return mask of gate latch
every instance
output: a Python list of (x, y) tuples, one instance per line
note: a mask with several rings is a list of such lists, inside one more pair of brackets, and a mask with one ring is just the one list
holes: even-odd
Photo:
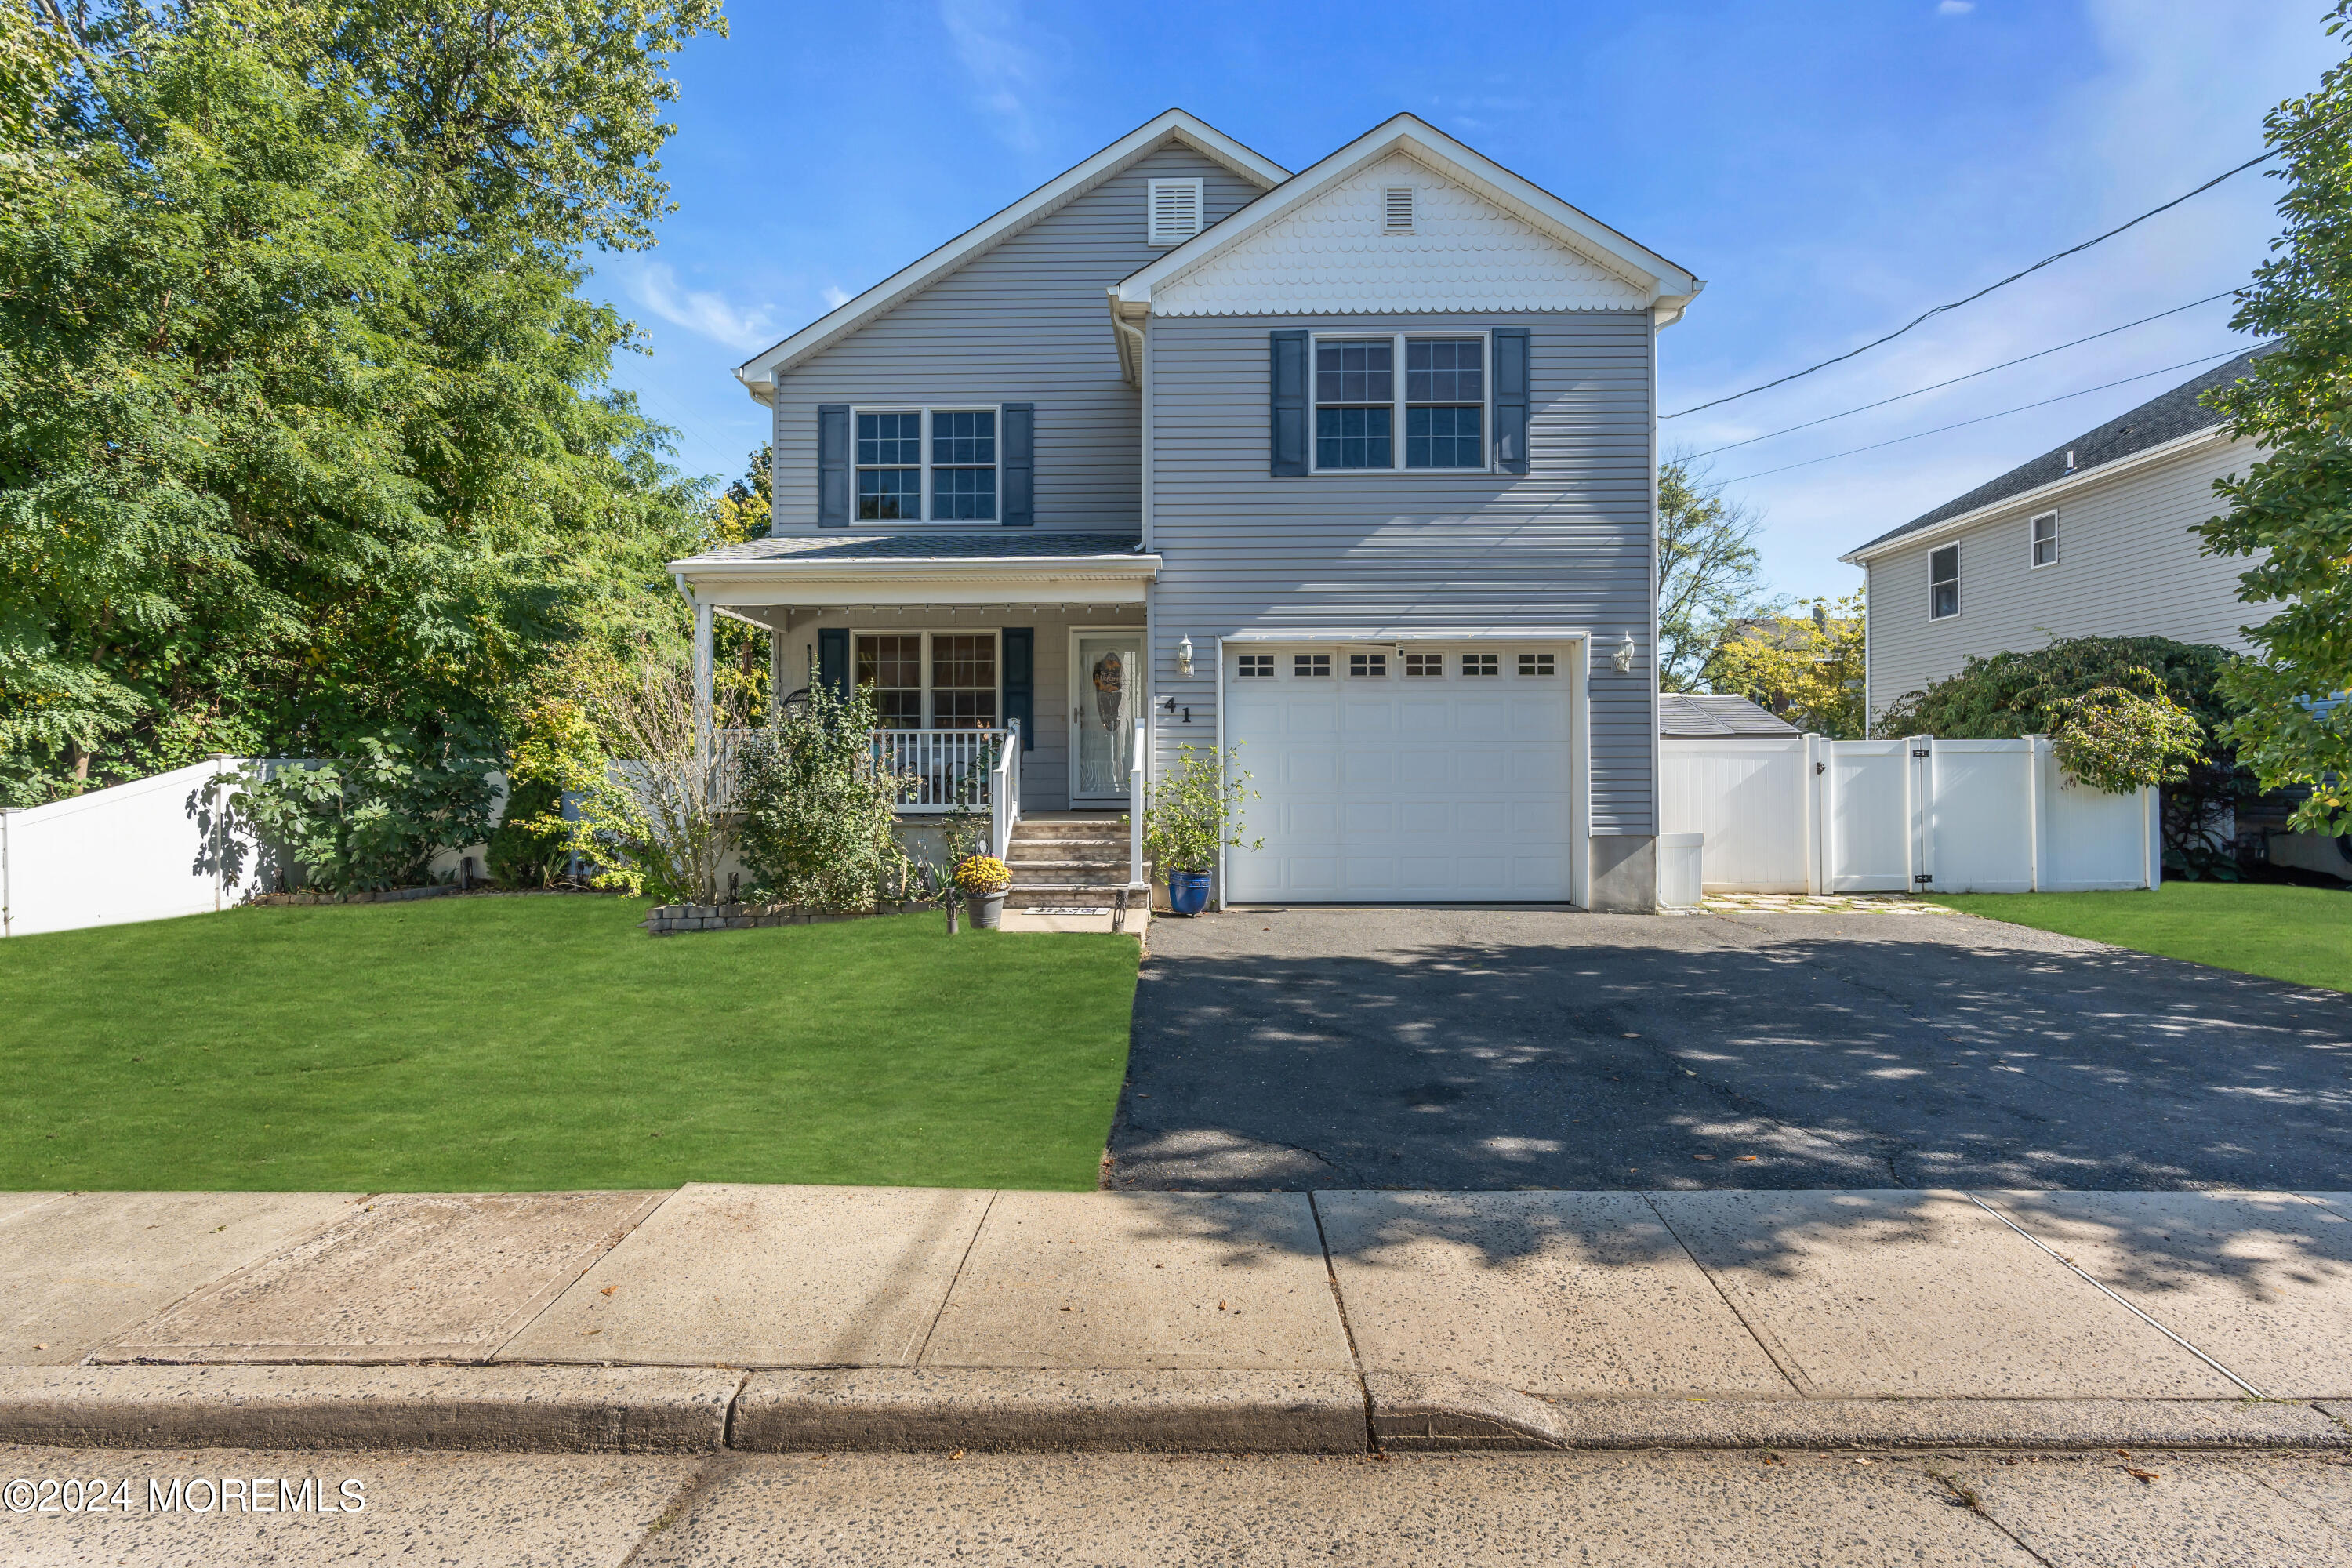
[(1927, 758), (1933, 754), (1929, 749), (1913, 749), (1910, 753), (1913, 758)]
[(1933, 881), (1932, 873), (1918, 873), (1914, 876), (1912, 879), (1916, 884), (1928, 883)]

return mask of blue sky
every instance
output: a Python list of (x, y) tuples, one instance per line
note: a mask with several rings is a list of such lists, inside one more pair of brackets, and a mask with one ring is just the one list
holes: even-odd
[[(678, 206), (653, 252), (605, 258), (590, 286), (646, 328), (653, 352), (618, 367), (650, 413), (685, 432), (677, 460), (691, 472), (732, 475), (766, 433), (763, 416), (730, 376), (731, 366), (1173, 104), (1184, 107), (1286, 166), (1301, 168), (1400, 109), (1412, 110), (1708, 279), (1707, 290), (1661, 340), (1662, 407), (1675, 410), (1825, 357), (2173, 196), (2260, 151), (2262, 112), (2312, 85), (2342, 48), (2320, 31), (2321, 0), (1860, 0), (1853, 4), (1595, 5), (1202, 4), (1143, 12), (1055, 0), (875, 0), (851, 6), (734, 0), (730, 39), (698, 41), (678, 61), (677, 132), (663, 159)], [(1836, 554), (2190, 375), (2194, 368), (1850, 458), (1772, 469), (2217, 353), (2233, 345), (2224, 300), (1944, 391), (1706, 459), (1735, 497), (1762, 511), (1771, 583), (1789, 595), (1851, 592), (1859, 577)], [(1833, 371), (1664, 426), (1669, 446), (1696, 451), (1798, 424), (2186, 303), (2242, 282), (2274, 233), (2275, 184), (2249, 172), (2137, 230)]]

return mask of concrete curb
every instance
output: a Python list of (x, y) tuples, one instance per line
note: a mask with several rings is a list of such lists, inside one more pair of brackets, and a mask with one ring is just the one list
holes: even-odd
[(0, 1441), (58, 1447), (126, 1448), (244, 1447), (293, 1449), (399, 1448), (659, 1453), (709, 1451), (724, 1447), (727, 1418), (743, 1375), (730, 1369), (420, 1366), (362, 1367), (212, 1365), (0, 1369)]
[(1365, 1452), (1368, 1443), (1362, 1388), (1350, 1373), (1187, 1371), (1024, 1371), (957, 1369), (759, 1373), (738, 1397), (729, 1446), (751, 1451), (865, 1450), (999, 1450), (1225, 1452), (1242, 1453)]
[(2352, 1448), (2352, 1431), (2311, 1405), (2252, 1400), (1784, 1399), (1583, 1399), (1557, 1403), (1457, 1376), (1372, 1373), (1367, 1376), (1375, 1440), (1391, 1451), (1517, 1451), (1583, 1448), (1898, 1447), (2243, 1447)]

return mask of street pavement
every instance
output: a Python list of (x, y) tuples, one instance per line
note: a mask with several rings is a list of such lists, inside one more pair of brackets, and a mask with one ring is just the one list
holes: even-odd
[[(1938, 1563), (2114, 1568), (2319, 1568), (2352, 1563), (2352, 1471), (2342, 1456), (2132, 1452), (1771, 1452), (1296, 1458), (1039, 1455), (634, 1456), (87, 1450), (0, 1448), (0, 1476), (100, 1481), (130, 1505), (89, 1512), (85, 1490), (69, 1494), (76, 1511), (10, 1511), (0, 1519), (0, 1568), (278, 1568), (308, 1563), (690, 1568), (768, 1564), (1335, 1564), (1637, 1563), (1650, 1565)], [(280, 1507), (326, 1494), (334, 1509)]]
[(1110, 1185), (1133, 1189), (1683, 1189), (2002, 1187), (2042, 1189), (2352, 1188), (2352, 1018), (2341, 995), (1953, 914), (1716, 912), (1665, 918), (1514, 909), (1286, 908), (1155, 921), (1137, 996), (1129, 1077), (1111, 1136)]

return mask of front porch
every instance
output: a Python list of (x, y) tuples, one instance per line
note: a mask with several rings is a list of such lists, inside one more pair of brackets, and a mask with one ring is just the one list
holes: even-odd
[(1141, 883), (1140, 809), (1150, 729), (1145, 662), (1145, 595), (1160, 563), (1126, 536), (988, 533), (955, 535), (801, 535), (756, 541), (671, 563), (694, 612), (698, 721), (719, 755), (746, 732), (714, 730), (710, 720), (714, 619), (726, 616), (767, 632), (772, 712), (817, 685), (845, 695), (854, 687), (868, 693), (885, 721), (871, 733), (876, 765), (898, 781), (898, 811), (911, 844), (936, 839), (929, 828), (958, 806), (989, 815), (992, 852), (1009, 860), (1017, 827), (1045, 814), (1129, 819), (1124, 873), (1114, 884), (1089, 877), (1088, 892)]

